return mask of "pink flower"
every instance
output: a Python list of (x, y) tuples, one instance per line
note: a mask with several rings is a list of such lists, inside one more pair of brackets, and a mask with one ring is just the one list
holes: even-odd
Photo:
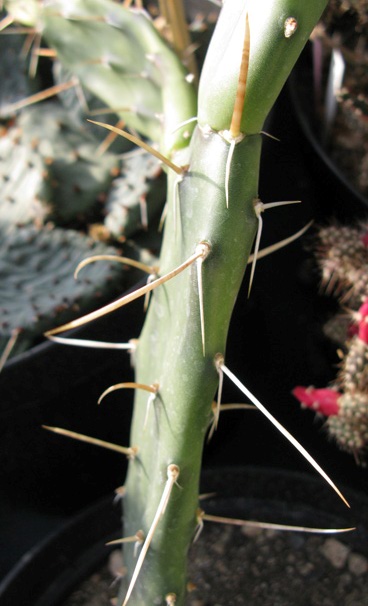
[(326, 416), (337, 415), (339, 409), (338, 400), (342, 394), (334, 389), (325, 388), (317, 389), (311, 386), (307, 387), (298, 386), (293, 389), (292, 393), (299, 401), (302, 405), (312, 409), (317, 412), (319, 412)]
[(364, 246), (367, 247), (368, 247), (368, 232), (366, 232), (361, 238), (361, 240)]
[(359, 339), (363, 341), (364, 343), (368, 344), (368, 299), (366, 299), (360, 308), (358, 314), (359, 314), (358, 327), (358, 335)]

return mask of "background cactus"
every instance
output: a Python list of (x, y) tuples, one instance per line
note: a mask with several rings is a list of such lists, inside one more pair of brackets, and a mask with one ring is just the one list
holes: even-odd
[(48, 209), (47, 205), (50, 198), (50, 191), (51, 187), (47, 180), (48, 174), (46, 161), (33, 149), (32, 145), (26, 144), (22, 141), (20, 128), (14, 127), (7, 129), (4, 127), (3, 135), (0, 139), (0, 179), (1, 183), (0, 204), (0, 223), (5, 226), (35, 222), (43, 223), (47, 215)]
[[(2, 90), (1, 108), (0, 169), (1, 190), (0, 199), (0, 228), (4, 238), (4, 261), (2, 267), (3, 311), (8, 317), (2, 318), (3, 334), (0, 349), (2, 366), (5, 360), (8, 340), (17, 331), (17, 345), (12, 348), (12, 355), (17, 354), (41, 338), (42, 332), (61, 320), (73, 317), (84, 309), (86, 311), (126, 287), (127, 279), (121, 281), (121, 265), (116, 266), (107, 280), (102, 280), (102, 271), (96, 267), (87, 268), (92, 278), (83, 298), (80, 285), (71, 286), (73, 269), (85, 252), (118, 254), (119, 250), (94, 243), (81, 233), (73, 232), (69, 228), (90, 232), (94, 237), (119, 246), (136, 232), (146, 228), (144, 202), (148, 198), (147, 222), (157, 214), (157, 223), (165, 201), (163, 176), (157, 161), (144, 155), (136, 159), (121, 156), (133, 146), (125, 140), (105, 141), (106, 133), (87, 122), (85, 114), (104, 103), (87, 90), (83, 91), (68, 87), (75, 77), (65, 64), (55, 61), (53, 68), (56, 86), (60, 88), (59, 98), (29, 106), (20, 97), (26, 93), (35, 93), (43, 78), (31, 78), (26, 69), (35, 62), (35, 53), (28, 59), (22, 51), (24, 36), (3, 35), (0, 39), (6, 60), (11, 63), (14, 78)], [(115, 205), (114, 193), (121, 187), (126, 175), (126, 163), (133, 163), (137, 169), (142, 164), (147, 173), (132, 184), (128, 176), (121, 208), (107, 222), (110, 228), (104, 227), (104, 219)], [(139, 238), (139, 243), (124, 245), (124, 253), (147, 262), (153, 260), (148, 245), (157, 252), (160, 235), (153, 239), (143, 232)], [(47, 290), (52, 283), (51, 270), (58, 288), (74, 294), (65, 296), (74, 312), (60, 314), (63, 304), (48, 297)], [(50, 282), (40, 283), (38, 271), (48, 273), (47, 259), (50, 263)], [(10, 311), (6, 292), (18, 299)], [(17, 243), (24, 248), (27, 241), (29, 257), (22, 252), (16, 253)], [(42, 301), (42, 322), (38, 314), (30, 311), (33, 305), (39, 308)], [(13, 287), (16, 282), (24, 296), (17, 296)], [(55, 225), (65, 228), (65, 234), (51, 228)], [(32, 226), (29, 231), (17, 229), (28, 224)], [(35, 97), (42, 100), (45, 95), (42, 91)], [(110, 186), (109, 207), (105, 206)], [(55, 263), (50, 259), (55, 246)], [(134, 281), (137, 275), (134, 271), (129, 278)], [(149, 194), (152, 187), (157, 195)], [(5, 84), (9, 73), (4, 73)], [(114, 116), (108, 108), (108, 117)], [(67, 248), (64, 266), (62, 262)]]
[(0, 72), (1, 72), (2, 84), (0, 92), (0, 119), (9, 117), (6, 111), (6, 107), (23, 99), (32, 93), (37, 86), (38, 82), (27, 78), (28, 62), (22, 50), (24, 43), (24, 36), (20, 35), (10, 35), (12, 36), (0, 35), (0, 50), (2, 61)]
[[(367, 222), (363, 221), (354, 226), (334, 225), (319, 228), (316, 235), (315, 254), (322, 278), (322, 283), (330, 294), (334, 293), (338, 296), (341, 307), (336, 317), (328, 325), (327, 335), (338, 344), (341, 359), (339, 371), (333, 386), (325, 390), (297, 387), (293, 392), (300, 402), (327, 417), (325, 427), (329, 435), (344, 450), (353, 454), (358, 462), (362, 462), (368, 442), (368, 335), (367, 331), (368, 273), (368, 253)], [(332, 407), (326, 407), (326, 400), (333, 403)]]
[(27, 226), (14, 229), (1, 228), (0, 295), (0, 314), (1, 318), (0, 333), (0, 351), (4, 350), (12, 335), (17, 334), (16, 342), (12, 350), (12, 355), (19, 353), (40, 339), (42, 333), (59, 323), (80, 315), (82, 309), (87, 311), (121, 292), (123, 281), (123, 268), (122, 264), (95, 263), (84, 269), (77, 281), (73, 277), (74, 271), (79, 262), (87, 256), (97, 254), (116, 254), (116, 250), (75, 231), (52, 228), (41, 230), (33, 226)]
[(160, 161), (147, 152), (143, 151), (125, 158), (119, 177), (115, 179), (108, 195), (105, 206), (106, 216), (104, 220), (104, 224), (108, 232), (115, 238), (128, 238), (133, 236), (139, 228), (147, 230), (154, 220), (160, 217), (164, 207), (166, 188), (166, 182)]
[[(38, 24), (48, 43), (56, 49), (58, 57), (83, 84), (115, 109), (127, 98), (129, 110), (120, 112), (127, 123), (160, 144), (168, 174), (167, 215), (157, 278), (145, 287), (115, 303), (52, 331), (56, 334), (100, 316), (151, 290), (155, 290), (135, 353), (136, 395), (130, 447), (126, 450), (130, 460), (124, 499), (124, 534), (134, 540), (125, 548), (126, 581), (122, 586), (119, 603), (146, 604), (184, 604), (186, 590), (186, 557), (196, 529), (204, 520), (198, 511), (198, 491), (202, 452), (207, 431), (213, 420), (213, 400), (218, 389), (219, 406), (222, 379), (226, 375), (287, 435), (263, 406), (232, 374), (224, 363), (227, 333), (233, 308), (265, 205), (258, 199), (258, 181), (263, 123), (325, 4), (324, 0), (301, 3), (294, 0), (226, 0), (206, 58), (200, 81), (197, 112), (195, 93), (180, 62), (159, 37), (145, 14), (139, 10), (130, 11), (108, 0), (95, 0), (87, 4), (77, 1), (68, 3), (50, 2), (29, 22)], [(173, 132), (175, 127), (196, 116), (199, 122), (190, 138), (192, 127)], [(136, 559), (134, 545), (138, 531), (144, 535), (143, 544)], [(8, 9), (19, 19), (16, 1), (7, 2)], [(120, 383), (107, 390), (103, 396), (128, 385)], [(120, 92), (123, 83), (128, 83), (127, 92)]]
[(22, 140), (40, 154), (47, 166), (47, 174), (50, 190), (48, 219), (59, 225), (64, 225), (73, 221), (80, 224), (85, 223), (86, 216), (91, 215), (98, 202), (99, 195), (107, 191), (113, 179), (119, 173), (119, 161), (117, 155), (106, 152), (99, 157), (96, 154), (96, 139), (88, 132), (69, 119), (67, 111), (57, 102), (48, 102), (27, 108), (21, 113), (18, 122)]

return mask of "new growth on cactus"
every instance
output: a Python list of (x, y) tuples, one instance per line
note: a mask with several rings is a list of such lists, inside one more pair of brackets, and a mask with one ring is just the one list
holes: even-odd
[[(28, 24), (35, 25), (59, 59), (81, 84), (113, 108), (127, 126), (123, 129), (108, 124), (109, 130), (127, 136), (147, 149), (147, 145), (125, 130), (135, 130), (158, 146), (167, 176), (167, 197), (164, 235), (157, 271), (146, 286), (96, 311), (48, 332), (52, 336), (84, 324), (151, 292), (148, 312), (134, 352), (135, 382), (128, 385), (136, 390), (129, 454), (130, 462), (124, 490), (124, 537), (135, 537), (124, 545), (124, 559), (128, 571), (120, 592), (119, 604), (184, 604), (186, 590), (186, 561), (190, 543), (206, 517), (199, 510), (199, 483), (203, 448), (208, 430), (222, 413), (221, 388), (223, 380), (232, 380), (253, 404), (271, 421), (343, 498), (337, 488), (305, 450), (232, 373), (225, 363), (226, 343), (231, 315), (261, 221), (261, 212), (269, 206), (258, 199), (258, 185), (263, 123), (326, 4), (325, 0), (314, 0), (304, 3), (293, 0), (225, 0), (202, 70), (197, 100), (195, 86), (178, 58), (158, 34), (147, 13), (136, 6), (128, 8), (107, 0), (61, 2), (57, 0), (34, 6), (36, 15), (27, 16)], [(25, 21), (14, 0), (5, 3), (15, 20)], [(120, 381), (101, 396), (108, 398), (110, 391), (129, 387)], [(71, 436), (65, 428), (50, 428)], [(172, 3), (162, 1), (159, 6), (172, 7)], [(253, 259), (257, 258), (258, 239)]]

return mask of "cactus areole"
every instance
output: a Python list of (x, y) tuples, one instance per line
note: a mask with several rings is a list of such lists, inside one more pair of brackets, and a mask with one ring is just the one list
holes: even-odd
[[(138, 341), (135, 358), (136, 380), (139, 385), (156, 386), (153, 394), (137, 388), (130, 445), (137, 447), (136, 456), (130, 461), (124, 496), (124, 537), (143, 536), (137, 551), (133, 541), (124, 546), (124, 564), (127, 568), (118, 603), (138, 606), (184, 604), (187, 582), (186, 559), (198, 522), (198, 490), (203, 446), (208, 428), (213, 419), (213, 403), (219, 383), (219, 362), (225, 354), (228, 329), (232, 312), (256, 234), (259, 218), (256, 211), (261, 145), (261, 130), (268, 113), (328, 0), (225, 0), (207, 55), (199, 84), (198, 109), (184, 72), (141, 11), (131, 11), (107, 0), (69, 2), (46, 2), (44, 17), (38, 16), (46, 37), (72, 70), (78, 48), (88, 36), (97, 49), (98, 31), (108, 23), (115, 35), (106, 37), (105, 61), (98, 64), (88, 52), (74, 69), (80, 81), (111, 102), (120, 49), (135, 62), (146, 61), (150, 49), (149, 77), (142, 80), (140, 87), (126, 76), (126, 65), (120, 68), (140, 109), (132, 126), (159, 142), (162, 149), (177, 165), (185, 167), (180, 175), (168, 169), (167, 212), (162, 250), (159, 262), (159, 277), (188, 262), (188, 266), (180, 273), (154, 290), (143, 329)], [(173, 125), (195, 117), (199, 120), (188, 145), (171, 139)], [(104, 19), (89, 19), (88, 11), (96, 10)], [(98, 78), (107, 74), (106, 85), (98, 85)], [(159, 92), (156, 83), (164, 72)], [(65, 19), (65, 38), (60, 24)], [(17, 3), (8, 2), (9, 11)], [(109, 42), (114, 46), (109, 56)]]

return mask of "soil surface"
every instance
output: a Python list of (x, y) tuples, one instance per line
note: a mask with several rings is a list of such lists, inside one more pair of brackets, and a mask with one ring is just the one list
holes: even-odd
[[(189, 573), (191, 589), (186, 606), (335, 606), (339, 604), (345, 606), (361, 606), (366, 603), (368, 592), (368, 561), (366, 557), (353, 551), (348, 545), (346, 535), (322, 535), (231, 527), (207, 524), (198, 542), (193, 546)], [(120, 551), (113, 551), (105, 567), (97, 572), (66, 601), (63, 606), (112, 606), (118, 585), (115, 577), (124, 569)]]

